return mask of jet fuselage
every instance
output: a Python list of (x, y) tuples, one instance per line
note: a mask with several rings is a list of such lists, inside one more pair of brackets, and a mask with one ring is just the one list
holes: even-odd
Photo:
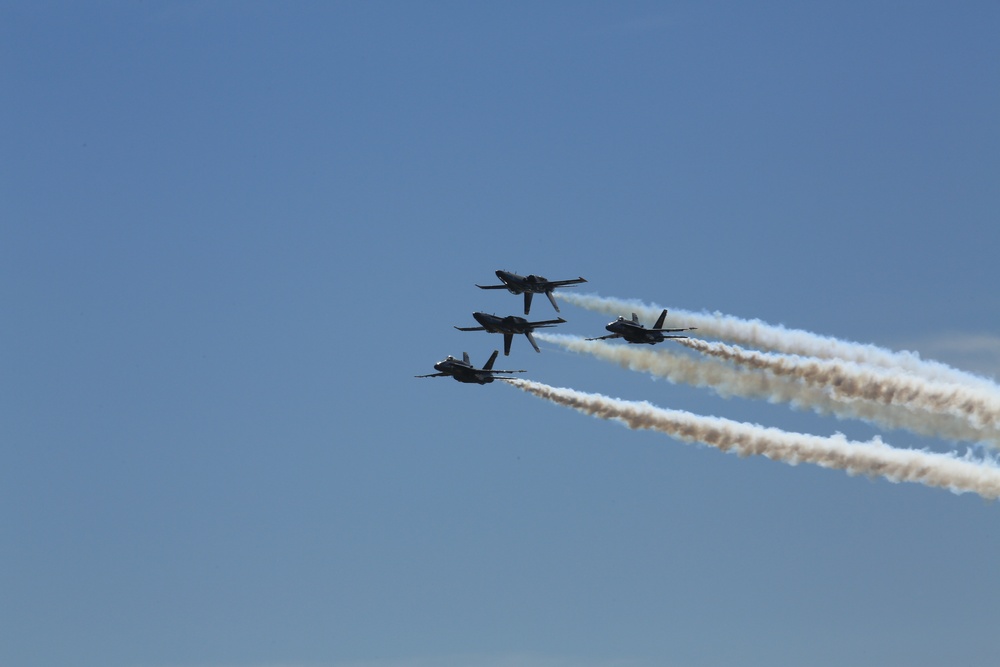
[(496, 270), (495, 274), (500, 280), (502, 285), (476, 285), (482, 289), (492, 290), (499, 289), (506, 289), (514, 295), (524, 294), (524, 312), (526, 316), (530, 311), (531, 302), (534, 294), (545, 294), (554, 308), (558, 313), (559, 308), (553, 295), (553, 289), (588, 282), (583, 277), (567, 280), (561, 280), (551, 281), (542, 276), (532, 274), (525, 276), (503, 270)]
[(501, 317), (491, 314), (480, 312), (474, 312), (473, 316), (476, 321), (488, 331), (492, 333), (503, 333), (522, 334), (532, 330), (532, 326), (526, 318), (510, 315), (505, 317)]
[(502, 270), (497, 270), (495, 273), (511, 293), (517, 295), (525, 292), (540, 293), (547, 291), (548, 280), (542, 276), (531, 275), (525, 276)]
[(616, 321), (610, 323), (604, 328), (612, 333), (617, 334), (630, 343), (643, 344), (655, 344), (661, 342), (667, 338), (662, 332), (647, 330), (641, 325), (630, 321), (620, 316)]

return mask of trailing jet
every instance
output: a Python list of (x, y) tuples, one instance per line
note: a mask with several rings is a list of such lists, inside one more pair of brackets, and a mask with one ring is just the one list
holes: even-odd
[(627, 342), (639, 344), (655, 344), (671, 338), (687, 338), (687, 336), (677, 335), (663, 335), (696, 329), (696, 327), (682, 328), (662, 328), (667, 312), (664, 308), (653, 328), (647, 329), (639, 323), (637, 315), (632, 313), (632, 320), (626, 320), (623, 316), (619, 316), (616, 321), (610, 323), (605, 327), (611, 334), (595, 338), (590, 338), (585, 340), (599, 340), (615, 338), (625, 338)]
[(554, 326), (566, 321), (561, 318), (551, 320), (535, 322), (529, 322), (524, 318), (512, 315), (503, 317), (475, 311), (472, 316), (483, 326), (475, 327), (454, 327), (461, 331), (487, 331), (491, 333), (501, 333), (504, 337), (504, 352), (505, 356), (509, 355), (512, 339), (515, 334), (524, 334), (534, 348), (536, 352), (541, 352), (531, 332), (536, 328), (542, 328)]
[(463, 360), (458, 360), (449, 355), (446, 359), (436, 363), (434, 367), (438, 372), (434, 374), (414, 376), (418, 378), (450, 376), (459, 382), (484, 384), (491, 383), (496, 379), (513, 379), (515, 378), (496, 375), (503, 373), (523, 373), (525, 370), (494, 370), (493, 365), (499, 353), (499, 350), (495, 350), (482, 369), (478, 369), (472, 366), (468, 353), (463, 351)]
[(483, 286), (484, 285), (475, 285), (482, 289), (506, 289), (513, 294), (524, 294), (524, 315), (529, 314), (533, 295), (537, 293), (545, 293), (555, 309), (559, 313), (559, 308), (552, 293), (555, 288), (568, 286), (588, 282), (583, 277), (567, 280), (550, 281), (541, 276), (532, 275), (524, 276), (502, 270), (496, 270), (496, 274), (503, 284)]

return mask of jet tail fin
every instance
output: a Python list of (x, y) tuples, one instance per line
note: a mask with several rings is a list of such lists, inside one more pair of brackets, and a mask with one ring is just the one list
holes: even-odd
[(639, 320), (637, 314), (633, 312), (632, 315), (632, 322), (635, 323), (639, 324)]
[(526, 337), (533, 347), (536, 352), (541, 352), (535, 340), (531, 331), (528, 331), (524, 333)]
[(529, 314), (530, 309), (532, 301), (533, 293), (529, 291), (524, 291), (524, 313), (525, 315)]
[[(494, 351), (484, 366), (482, 370), (492, 370), (494, 364), (499, 354), (499, 350), (494, 350)], [(466, 357), (467, 360), (467, 354)]]
[(656, 322), (654, 326), (655, 329), (659, 329), (662, 328), (665, 321), (665, 317), (667, 316), (667, 309), (663, 309), (663, 310)]
[(555, 300), (552, 290), (545, 291), (545, 293), (552, 305), (556, 312), (561, 312)]
[(463, 360), (465, 364), (469, 364), (471, 365), (469, 354), (467, 352), (463, 352)]

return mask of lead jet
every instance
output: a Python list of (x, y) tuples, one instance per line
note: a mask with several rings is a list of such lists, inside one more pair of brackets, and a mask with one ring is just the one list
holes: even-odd
[(653, 328), (647, 329), (640, 323), (636, 314), (632, 312), (632, 320), (627, 320), (622, 315), (605, 327), (611, 334), (595, 338), (589, 338), (585, 340), (601, 340), (615, 338), (624, 338), (628, 343), (643, 344), (656, 344), (666, 339), (687, 338), (687, 336), (679, 335), (664, 335), (697, 329), (696, 327), (682, 328), (662, 328), (668, 310), (664, 309), (657, 320)]
[(436, 363), (434, 367), (438, 372), (434, 374), (414, 376), (419, 378), (451, 376), (457, 381), (465, 383), (477, 383), (481, 385), (491, 383), (496, 379), (516, 379), (512, 377), (497, 375), (505, 373), (523, 373), (525, 370), (493, 370), (493, 365), (499, 353), (499, 350), (495, 350), (482, 369), (478, 369), (472, 366), (468, 353), (463, 351), (463, 359), (459, 360), (449, 355), (446, 359)]
[(505, 356), (509, 355), (512, 339), (515, 334), (524, 334), (534, 348), (536, 352), (541, 352), (532, 334), (533, 329), (555, 326), (566, 321), (561, 318), (551, 320), (535, 322), (529, 322), (524, 318), (512, 315), (503, 317), (475, 311), (472, 316), (483, 326), (475, 327), (454, 327), (461, 331), (487, 331), (491, 333), (501, 333), (504, 337), (504, 352)]
[(529, 314), (533, 295), (537, 293), (544, 293), (549, 299), (555, 310), (559, 313), (559, 308), (552, 293), (555, 288), (568, 286), (586, 282), (585, 278), (580, 277), (576, 279), (550, 281), (543, 277), (534, 275), (523, 276), (503, 270), (498, 270), (494, 272), (503, 284), (483, 286), (484, 285), (475, 285), (482, 289), (506, 289), (513, 294), (524, 294), (524, 315)]

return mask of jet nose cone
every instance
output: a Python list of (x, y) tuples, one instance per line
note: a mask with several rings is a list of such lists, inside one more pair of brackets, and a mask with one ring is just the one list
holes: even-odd
[(479, 312), (478, 311), (473, 313), (474, 319), (481, 324), (484, 324), (484, 322), (487, 318), (485, 313)]

